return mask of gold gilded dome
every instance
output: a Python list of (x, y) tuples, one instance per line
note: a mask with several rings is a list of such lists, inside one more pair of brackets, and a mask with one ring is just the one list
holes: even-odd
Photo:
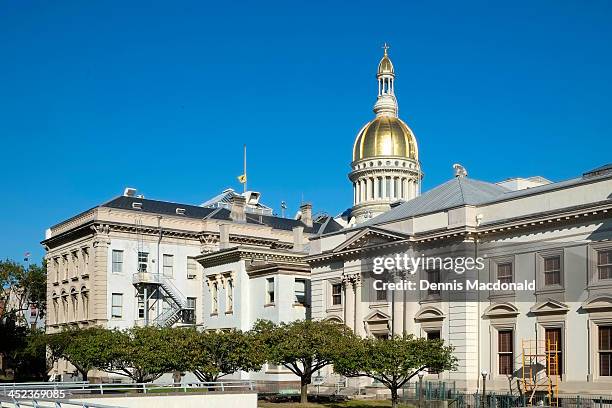
[(353, 161), (381, 156), (393, 156), (418, 160), (418, 150), (416, 140), (411, 130), (403, 121), (396, 117), (392, 116), (379, 116), (364, 126), (357, 136), (354, 146), (353, 155)]

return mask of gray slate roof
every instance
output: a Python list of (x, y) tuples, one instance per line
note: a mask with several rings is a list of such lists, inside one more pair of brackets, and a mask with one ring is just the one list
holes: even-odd
[[(126, 196), (119, 196), (112, 200), (101, 205), (101, 207), (105, 207), (140, 212), (177, 216), (176, 209), (180, 208), (185, 210), (183, 217), (201, 219), (206, 218), (219, 220), (230, 221), (230, 210), (223, 208), (206, 208), (193, 205), (183, 204)], [(295, 227), (301, 226), (304, 227), (304, 232), (314, 234), (320, 234), (334, 232), (342, 229), (342, 226), (329, 217), (322, 218), (313, 222), (313, 227), (308, 227), (299, 220), (274, 216), (246, 213), (246, 223), (253, 224), (265, 225), (275, 229), (286, 230), (290, 231)], [(138, 210), (131, 207), (134, 202), (142, 203), (142, 208)]]
[(464, 177), (456, 177), (415, 198), (403, 203), (396, 207), (360, 225), (373, 225), (406, 218), (417, 215), (435, 212), (455, 207), (466, 205), (478, 205), (495, 199), (510, 191), (508, 189), (495, 184)]

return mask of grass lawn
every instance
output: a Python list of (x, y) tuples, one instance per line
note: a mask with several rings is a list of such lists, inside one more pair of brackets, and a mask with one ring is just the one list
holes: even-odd
[[(336, 402), (314, 403), (301, 404), (296, 402), (279, 402), (279, 403), (263, 401), (258, 401), (258, 408), (386, 408), (391, 407), (391, 400), (352, 400), (350, 401)], [(405, 407), (413, 408), (413, 406), (400, 404), (399, 407)]]

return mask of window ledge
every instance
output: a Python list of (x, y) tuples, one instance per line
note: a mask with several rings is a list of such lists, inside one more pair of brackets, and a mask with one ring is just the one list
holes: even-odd
[(218, 316), (218, 312), (212, 312), (214, 313), (210, 313), (210, 315), (211, 317)]
[(59, 285), (59, 281), (57, 281), (53, 282), (54, 287), (55, 286), (58, 286)]
[(326, 312), (338, 312), (343, 310), (343, 305), (335, 305), (326, 309)]
[(489, 297), (492, 298), (511, 297), (517, 296), (515, 291), (490, 291), (489, 293)]
[(71, 281), (75, 281), (78, 280), (78, 276), (73, 276), (72, 278), (71, 276)]
[(293, 307), (301, 307), (306, 308), (310, 307), (310, 305), (302, 303), (297, 302), (293, 304)]
[(224, 313), (227, 315), (231, 315), (233, 314), (233, 310), (229, 310)]
[(594, 281), (589, 283), (587, 288), (590, 289), (608, 289), (612, 288), (612, 279), (607, 279), (609, 280), (600, 280)]
[(555, 293), (561, 293), (565, 291), (565, 287), (558, 285), (549, 285), (551, 286), (546, 286), (536, 289), (536, 294)]
[(89, 277), (89, 273), (83, 273), (81, 276), (81, 278), (87, 278)]
[(372, 308), (388, 307), (389, 303), (390, 302), (384, 301), (374, 301), (376, 302), (372, 302), (369, 307)]
[(264, 308), (271, 307), (275, 307), (275, 303), (266, 303), (268, 304), (264, 304)]
[(62, 283), (68, 283), (69, 281), (67, 278), (66, 279), (62, 279)]

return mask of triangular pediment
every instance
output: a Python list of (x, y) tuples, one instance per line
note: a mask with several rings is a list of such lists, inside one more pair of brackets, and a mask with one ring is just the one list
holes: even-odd
[(405, 240), (407, 236), (402, 234), (378, 228), (368, 227), (355, 234), (353, 236), (336, 247), (333, 251), (335, 253), (353, 249), (360, 249), (372, 246)]
[(374, 309), (372, 312), (367, 315), (364, 319), (365, 322), (372, 323), (386, 321), (390, 320), (390, 316), (387, 314), (378, 309)]
[(514, 317), (518, 315), (519, 311), (517, 307), (511, 303), (507, 302), (502, 303), (495, 303), (491, 305), (486, 308), (483, 314), (489, 318)]
[(548, 299), (537, 303), (530, 308), (530, 312), (537, 315), (542, 314), (567, 313), (569, 309), (567, 305), (559, 301), (552, 299)]
[(588, 299), (582, 304), (582, 308), (590, 312), (592, 311), (612, 309), (612, 295), (606, 294), (596, 295)]
[(415, 315), (414, 319), (418, 322), (426, 321), (443, 320), (445, 316), (443, 312), (439, 308), (431, 306), (425, 306), (420, 309)]

